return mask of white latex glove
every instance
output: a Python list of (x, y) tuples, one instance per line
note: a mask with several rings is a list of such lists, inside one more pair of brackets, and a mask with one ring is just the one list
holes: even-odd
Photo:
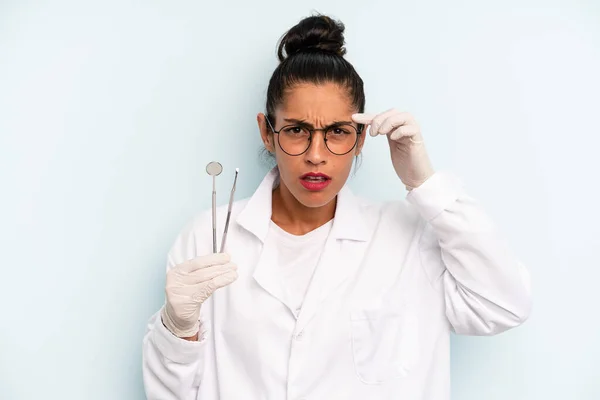
[(166, 328), (177, 337), (184, 338), (192, 337), (199, 332), (199, 317), (201, 304), (219, 288), (228, 285), (237, 279), (237, 266), (230, 262), (230, 255), (223, 253), (216, 253), (193, 259), (177, 265), (168, 271), (166, 279), (166, 303), (161, 312), (162, 321)]
[(408, 190), (418, 187), (433, 175), (434, 171), (423, 142), (420, 128), (411, 114), (393, 109), (379, 114), (355, 114), (351, 117), (355, 123), (369, 125), (370, 136), (387, 135), (390, 148), (392, 163), (397, 174)]

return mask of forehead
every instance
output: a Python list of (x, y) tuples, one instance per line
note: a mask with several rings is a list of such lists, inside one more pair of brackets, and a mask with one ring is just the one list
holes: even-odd
[(283, 102), (279, 108), (279, 113), (285, 118), (291, 118), (311, 120), (336, 120), (342, 118), (346, 118), (355, 111), (351, 101), (346, 91), (338, 85), (334, 83), (314, 84), (304, 83), (295, 85), (286, 91)]

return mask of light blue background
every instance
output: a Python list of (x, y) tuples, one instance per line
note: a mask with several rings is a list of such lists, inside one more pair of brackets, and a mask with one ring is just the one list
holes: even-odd
[[(495, 218), (533, 274), (535, 299), (534, 314), (524, 327), (493, 338), (455, 338), (452, 347), (453, 398), (461, 400), (600, 399), (600, 298), (599, 225), (600, 3), (596, 1), (315, 1), (311, 3), (258, 0), (252, 1), (0, 1), (0, 399), (142, 399), (141, 346), (146, 320), (162, 303), (166, 252), (180, 229), (196, 213), (210, 205), (210, 181), (203, 169), (211, 159), (222, 161), (226, 171), (219, 181), (220, 204), (226, 201), (234, 167), (241, 167), (238, 198), (250, 195), (268, 168), (259, 156), (260, 143), (254, 116), (263, 109), (267, 80), (276, 64), (275, 43), (284, 31), (313, 10), (339, 17), (347, 26), (348, 56), (366, 82), (368, 111), (377, 112), (393, 107), (412, 112), (421, 124), (435, 167), (455, 171)], [(362, 166), (351, 183), (357, 193), (377, 199), (401, 199), (405, 193), (390, 164), (386, 140), (368, 139)]]

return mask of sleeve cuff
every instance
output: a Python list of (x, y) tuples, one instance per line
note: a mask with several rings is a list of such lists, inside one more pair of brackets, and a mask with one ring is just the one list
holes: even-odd
[(436, 172), (420, 186), (410, 191), (407, 196), (407, 201), (418, 209), (421, 216), (428, 222), (432, 220), (446, 209), (457, 200), (463, 191), (462, 184), (458, 178), (447, 172)]
[(173, 335), (163, 324), (159, 314), (158, 318), (155, 321), (155, 325), (153, 331), (154, 341), (161, 354), (166, 358), (176, 363), (183, 364), (191, 363), (199, 360), (203, 355), (207, 335), (202, 323), (200, 325), (199, 340), (195, 342), (179, 338)]

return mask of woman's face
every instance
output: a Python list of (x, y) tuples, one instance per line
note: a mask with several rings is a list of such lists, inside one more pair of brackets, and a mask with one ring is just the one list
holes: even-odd
[[(301, 148), (300, 139), (291, 140), (303, 131), (299, 128), (282, 131), (278, 134), (274, 134), (269, 130), (264, 114), (259, 114), (258, 120), (262, 138), (266, 148), (275, 156), (280, 174), (280, 187), (282, 191), (289, 191), (300, 204), (311, 208), (322, 207), (334, 199), (345, 183), (351, 171), (354, 157), (360, 153), (364, 140), (364, 134), (358, 135), (356, 146), (346, 154), (338, 155), (331, 152), (325, 144), (323, 131), (315, 131), (307, 151), (300, 155), (294, 156), (286, 153), (294, 153), (293, 148)], [(330, 83), (317, 85), (308, 83), (295, 85), (286, 92), (284, 102), (275, 111), (273, 128), (277, 131), (287, 126), (307, 127), (313, 129), (333, 127), (329, 134), (337, 136), (328, 138), (329, 147), (336, 150), (336, 140), (341, 140), (346, 131), (341, 124), (346, 123), (356, 127), (351, 118), (352, 114), (358, 112), (353, 106), (346, 92), (336, 84)], [(287, 152), (283, 151), (282, 146)]]

